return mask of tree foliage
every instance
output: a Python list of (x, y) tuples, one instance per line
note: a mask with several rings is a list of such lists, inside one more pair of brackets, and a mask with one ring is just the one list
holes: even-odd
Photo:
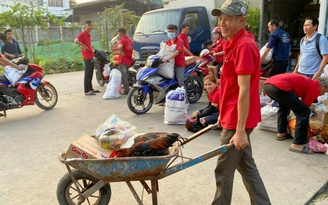
[[(117, 30), (121, 27), (123, 27), (128, 30), (128, 29), (132, 23), (135, 27), (136, 26), (140, 18), (140, 17), (135, 14), (135, 12), (124, 8), (124, 4), (120, 4), (122, 5), (115, 5), (109, 8), (107, 8), (100, 14), (102, 18), (101, 17), (102, 21), (99, 24), (98, 33), (99, 31), (102, 36), (102, 40), (101, 44), (103, 48), (108, 48), (108, 38), (112, 38), (117, 35)], [(100, 30), (100, 25), (104, 25), (104, 32)]]
[(260, 21), (260, 9), (256, 8), (251, 8), (250, 3), (248, 3), (248, 7), (249, 9), (248, 13), (246, 17), (247, 25), (248, 23), (251, 27), (252, 32), (256, 36), (256, 40), (257, 38), (259, 33)]
[(25, 56), (27, 53), (27, 44), (33, 44), (31, 53), (33, 60), (35, 53), (35, 28), (37, 27), (42, 29), (46, 29), (49, 23), (57, 24), (62, 26), (64, 17), (59, 19), (54, 15), (50, 14), (46, 9), (39, 7), (31, 1), (27, 4), (25, 4), (18, 2), (12, 5), (1, 5), (8, 9), (0, 14), (0, 27), (4, 28), (8, 27), (20, 32), (16, 32), (23, 43)]

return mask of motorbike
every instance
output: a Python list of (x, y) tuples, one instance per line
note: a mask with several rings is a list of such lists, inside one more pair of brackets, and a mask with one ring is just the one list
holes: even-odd
[(200, 59), (198, 60), (200, 61), (199, 65), (197, 69), (198, 70), (204, 75), (202, 76), (205, 76), (209, 74), (209, 70), (208, 67), (209, 63), (213, 60), (213, 52), (212, 52), (207, 49), (203, 49), (199, 55)]
[(42, 67), (35, 64), (30, 64), (25, 56), (18, 57), (20, 58), (10, 60), (17, 65), (22, 64), (28, 65), (27, 71), (23, 74), (19, 80), (13, 85), (8, 81), (0, 81), (0, 110), (6, 118), (6, 111), (12, 109), (22, 108), (24, 106), (32, 105), (36, 104), (40, 109), (47, 110), (54, 108), (57, 103), (58, 99), (58, 94), (55, 88), (52, 84), (48, 82), (43, 80), (45, 74)]
[[(138, 115), (147, 113), (151, 108), (153, 104), (157, 104), (164, 103), (166, 95), (170, 90), (174, 90), (178, 87), (178, 83), (176, 78), (170, 79), (162, 76), (158, 74), (160, 64), (164, 62), (156, 55), (152, 55), (148, 57), (146, 66), (142, 67), (137, 74), (137, 82), (130, 91), (127, 98), (128, 108), (129, 106), (130, 111)], [(187, 97), (190, 104), (196, 103), (201, 97), (203, 93), (203, 81), (195, 72), (200, 63), (199, 61), (186, 67), (184, 75)]]
[(260, 75), (262, 77), (266, 77), (266, 78), (270, 77), (269, 75), (271, 70), (273, 66), (273, 62), (272, 59), (269, 63), (265, 64), (261, 64), (261, 68)]
[[(95, 49), (94, 54), (94, 66), (95, 70), (96, 78), (97, 81), (100, 86), (104, 86), (107, 83), (109, 83), (110, 76), (106, 76), (103, 74), (104, 68), (106, 64), (110, 63), (109, 67), (110, 65), (111, 70), (117, 68), (117, 66), (112, 62), (110, 62), (109, 58), (110, 52), (103, 50), (99, 50)], [(133, 64), (132, 66), (128, 68), (128, 77), (129, 85), (132, 87), (136, 82), (136, 77), (138, 70), (138, 66), (136, 66), (133, 62)]]

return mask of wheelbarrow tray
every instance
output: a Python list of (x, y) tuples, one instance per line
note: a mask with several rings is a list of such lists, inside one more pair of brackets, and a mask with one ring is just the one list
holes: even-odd
[(151, 156), (133, 157), (129, 157), (106, 159), (90, 159), (72, 158), (64, 159), (65, 153), (63, 151), (59, 157), (61, 162), (74, 168), (81, 171), (91, 175), (97, 179), (109, 182), (127, 181), (131, 181), (150, 180), (155, 179), (166, 167), (170, 160), (178, 154), (179, 146), (176, 142), (172, 147), (169, 148), (169, 154), (162, 156)]

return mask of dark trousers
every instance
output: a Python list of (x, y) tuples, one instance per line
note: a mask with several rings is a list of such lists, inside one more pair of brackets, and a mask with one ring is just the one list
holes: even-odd
[(85, 66), (84, 77), (84, 92), (87, 93), (91, 91), (92, 89), (93, 91), (92, 82), (94, 66), (94, 60), (92, 59), (84, 59)]
[[(227, 205), (231, 204), (234, 175), (236, 170), (241, 174), (244, 184), (249, 194), (252, 205), (270, 205), (271, 203), (268, 195), (254, 160), (252, 156), (252, 148), (250, 143), (248, 147), (238, 150), (234, 148), (226, 152), (219, 155), (215, 171), (216, 185), (216, 191), (214, 200), (211, 205)], [(231, 130), (223, 129), (221, 133), (221, 144), (228, 144), (230, 140), (236, 132), (236, 130)], [(249, 136), (254, 129), (248, 129), (246, 131), (249, 141)]]
[(277, 124), (279, 133), (287, 133), (287, 128), (288, 124), (287, 119), (290, 110), (292, 110), (296, 116), (295, 138), (293, 143), (298, 145), (302, 145), (307, 143), (307, 139), (309, 123), (310, 110), (309, 107), (304, 104), (294, 93), (289, 91), (287, 92), (279, 89), (273, 85), (267, 84), (263, 86), (263, 91), (271, 98), (275, 100), (279, 103), (278, 120)]
[(273, 67), (271, 69), (269, 75), (270, 77), (278, 74), (285, 73), (287, 69), (288, 65), (288, 61), (274, 61)]

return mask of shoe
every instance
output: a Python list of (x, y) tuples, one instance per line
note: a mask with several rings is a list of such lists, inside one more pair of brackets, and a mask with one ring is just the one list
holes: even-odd
[(91, 92), (96, 93), (101, 93), (101, 91), (99, 90), (91, 90)]
[(84, 94), (87, 96), (96, 95), (94, 92), (90, 91), (87, 93)]
[(281, 137), (276, 137), (276, 140), (281, 141), (282, 141), (289, 138), (294, 138), (289, 134), (287, 133), (285, 136)]
[(289, 151), (294, 152), (302, 153), (307, 154), (313, 154), (313, 151), (308, 148), (307, 146), (303, 146), (303, 149), (301, 150), (295, 149), (291, 147), (289, 147)]

